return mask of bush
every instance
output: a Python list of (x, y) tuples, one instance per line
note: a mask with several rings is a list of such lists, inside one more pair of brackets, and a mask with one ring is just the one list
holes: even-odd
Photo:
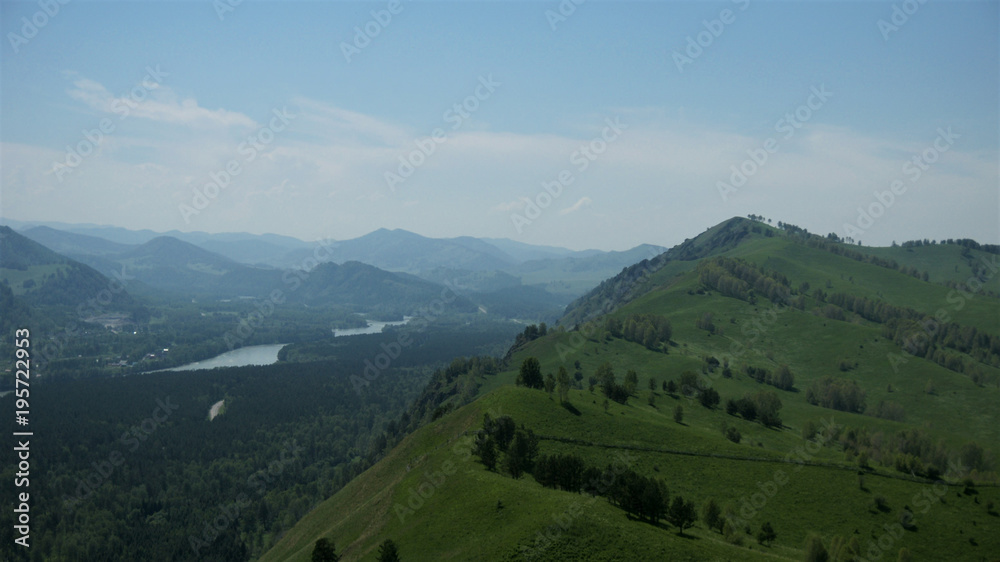
[(735, 443), (739, 444), (741, 440), (741, 434), (736, 427), (728, 427), (725, 432), (725, 437), (731, 441)]

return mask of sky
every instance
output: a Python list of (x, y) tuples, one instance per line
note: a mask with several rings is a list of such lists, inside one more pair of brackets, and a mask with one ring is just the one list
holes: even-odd
[(41, 1), (0, 3), (0, 219), (106, 224), (134, 229), (274, 233), (306, 239), (349, 239), (380, 228), (403, 228), (429, 237), (479, 236), (584, 249), (623, 250), (646, 242), (670, 247), (730, 217), (754, 214), (875, 245), (920, 238), (967, 238), (1000, 243), (1000, 42), (1000, 3), (934, 0), (883, 2), (639, 2), (584, 0), (498, 2), (383, 1), (365, 2), (238, 1), (133, 2)]

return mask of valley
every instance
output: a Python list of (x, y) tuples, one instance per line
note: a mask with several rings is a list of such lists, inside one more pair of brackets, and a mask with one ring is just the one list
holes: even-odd
[[(653, 257), (639, 260), (578, 297), (557, 319), (547, 315), (551, 301), (530, 317), (500, 314), (458, 283), (440, 284), (362, 264), (325, 269), (324, 263), (290, 277), (301, 284), (278, 285), (281, 299), (199, 295), (187, 303), (166, 290), (130, 282), (114, 305), (128, 323), (100, 325), (84, 321), (70, 334), (58, 330), (62, 319), (74, 318), (44, 274), (37, 278), (50, 291), (46, 301), (7, 289), (13, 307), (54, 350), (34, 387), (33, 426), (51, 437), (32, 451), (52, 469), (40, 495), (36, 526), (75, 528), (41, 543), (48, 559), (110, 558), (310, 560), (318, 539), (329, 539), (344, 559), (371, 559), (387, 538), (409, 559), (802, 559), (815, 545), (846, 559), (893, 557), (903, 548), (927, 557), (975, 560), (999, 547), (1000, 276), (994, 276), (998, 247), (939, 242), (868, 250), (784, 224), (780, 229), (757, 220), (734, 218)], [(31, 256), (85, 270), (5, 231), (5, 255), (29, 269), (4, 268), (4, 287), (21, 271), (31, 272)], [(488, 420), (510, 420), (515, 444), (493, 443)], [(151, 426), (142, 425), (157, 399), (179, 406)], [(529, 443), (526, 456), (513, 457), (519, 438)], [(577, 469), (543, 469), (572, 459)], [(181, 332), (205, 335), (203, 340), (177, 338)]]

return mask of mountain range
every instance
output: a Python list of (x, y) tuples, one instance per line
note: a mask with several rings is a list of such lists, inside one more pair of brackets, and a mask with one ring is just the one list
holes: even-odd
[(279, 284), (283, 270), (311, 269), (321, 262), (344, 264), (358, 261), (390, 272), (410, 274), (435, 283), (448, 282), (468, 293), (485, 294), (484, 301), (496, 309), (497, 298), (488, 296), (502, 289), (504, 305), (499, 308), (533, 317), (546, 313), (550, 318), (574, 298), (629, 265), (664, 251), (661, 246), (641, 245), (627, 251), (572, 250), (549, 246), (535, 246), (505, 239), (483, 239), (468, 237), (433, 239), (407, 231), (380, 229), (355, 239), (309, 243), (285, 236), (238, 233), (219, 234), (139, 231), (87, 225), (35, 225), (17, 222), (23, 235), (106, 274), (125, 271), (144, 287), (176, 293), (183, 292), (214, 298), (233, 298), (263, 294)]
[(1000, 550), (1000, 458), (1000, 248), (966, 240), (916, 241), (889, 248), (863, 248), (783, 223), (779, 229), (759, 221), (735, 218), (715, 226), (656, 257), (640, 261), (597, 286), (567, 308), (556, 329), (531, 326), (514, 343), (499, 374), (485, 371), (474, 362), (455, 364), (436, 376), (411, 409), (382, 434), (389, 447), (386, 456), (300, 520), (261, 560), (308, 560), (320, 538), (329, 541), (346, 560), (369, 560), (390, 540), (404, 559), (557, 560), (724, 560), (989, 559)]

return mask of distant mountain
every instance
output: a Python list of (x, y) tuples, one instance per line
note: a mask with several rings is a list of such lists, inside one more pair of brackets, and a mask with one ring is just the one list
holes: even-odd
[[(452, 269), (479, 270), (501, 270), (516, 264), (515, 260), (494, 246), (470, 237), (450, 239), (433, 239), (403, 230), (380, 229), (360, 237), (334, 243), (329, 249), (332, 261), (339, 263), (350, 261), (360, 261), (383, 269), (418, 274), (442, 267)], [(310, 249), (304, 249), (288, 255), (298, 255), (303, 260), (314, 252)]]
[(104, 312), (129, 310), (136, 304), (126, 290), (89, 266), (70, 259), (18, 233), (6, 226), (0, 226), (0, 280), (9, 287), (13, 296), (23, 300), (26, 305), (38, 305), (78, 307), (108, 293), (108, 303), (100, 308)]
[(519, 261), (526, 261), (568, 257), (586, 257), (604, 253), (599, 250), (591, 250), (575, 251), (560, 247), (528, 244), (504, 238), (478, 238), (482, 241), (492, 245)]
[[(116, 227), (54, 223), (38, 226), (8, 221), (23, 228), (27, 234), (56, 247), (78, 260), (106, 273), (119, 270), (122, 264), (144, 270), (139, 274), (150, 286), (173, 291), (192, 290), (198, 294), (239, 295), (264, 289), (262, 284), (274, 284), (274, 275), (257, 271), (262, 268), (295, 269), (311, 265), (319, 245), (290, 237), (270, 234), (183, 232), (173, 231), (163, 234), (148, 230), (134, 231)], [(464, 281), (471, 292), (491, 292), (510, 287), (537, 286), (552, 295), (551, 304), (579, 296), (626, 267), (661, 253), (666, 248), (644, 244), (626, 251), (574, 250), (552, 246), (533, 245), (502, 238), (431, 238), (400, 229), (380, 229), (357, 238), (328, 243), (325, 248), (326, 258), (333, 263), (362, 262), (389, 271), (410, 273), (438, 283)], [(186, 254), (175, 244), (171, 251), (162, 240), (151, 246), (145, 246), (164, 236), (209, 252)], [(154, 265), (181, 268), (177, 271), (154, 269)], [(540, 304), (537, 293), (529, 300)], [(228, 274), (223, 287), (221, 277)], [(145, 255), (154, 250), (156, 256)], [(172, 250), (175, 259), (168, 258)], [(241, 269), (238, 265), (254, 267)]]
[[(363, 310), (413, 313), (422, 308), (430, 307), (435, 300), (452, 300), (453, 294), (444, 290), (442, 286), (407, 274), (393, 273), (359, 262), (348, 262), (342, 265), (325, 262), (306, 274), (300, 286), (292, 284), (286, 291), (290, 301), (314, 305), (334, 305), (359, 308)], [(478, 309), (466, 297), (456, 296), (451, 304), (446, 302), (449, 311), (473, 312)]]
[(27, 223), (15, 221), (4, 221), (18, 228), (23, 234), (60, 252), (75, 258), (83, 256), (105, 256), (122, 252), (162, 236), (169, 236), (198, 246), (242, 263), (267, 265), (278, 267), (294, 265), (284, 259), (289, 251), (310, 247), (310, 243), (291, 237), (272, 234), (184, 232), (173, 230), (162, 233), (146, 229), (137, 231), (118, 227), (91, 225), (77, 225), (61, 223)]
[[(444, 286), (403, 273), (393, 273), (356, 261), (343, 264), (324, 263), (305, 273), (247, 265), (170, 236), (159, 236), (123, 252), (106, 256), (84, 256), (102, 270), (120, 272), (132, 282), (178, 296), (212, 298), (264, 297), (277, 289), (283, 290), (289, 301), (314, 306), (341, 306), (370, 312), (411, 313), (430, 304), (441, 295)], [(74, 262), (7, 228), (10, 235), (3, 237), (4, 268), (10, 265), (12, 288), (16, 295), (25, 275), (17, 272), (16, 268), (81, 268), (97, 279), (102, 277), (90, 267)], [(478, 308), (464, 297), (458, 297), (449, 309), (473, 313)], [(60, 239), (79, 241), (81, 234), (52, 232)], [(69, 281), (85, 288), (93, 286), (95, 282)], [(261, 243), (254, 240), (243, 240), (251, 244)]]
[(153, 239), (126, 252), (113, 257), (114, 261), (130, 276), (151, 287), (181, 295), (226, 298), (263, 295), (281, 286), (281, 271), (269, 268), (258, 268), (239, 263), (226, 257), (172, 237), (162, 236)]
[(122, 253), (132, 249), (134, 245), (118, 243), (100, 237), (60, 230), (45, 226), (38, 226), (23, 231), (21, 234), (61, 254), (69, 256), (82, 255), (104, 256)]
[(262, 239), (222, 240), (213, 238), (196, 244), (200, 247), (238, 262), (251, 265), (260, 265), (274, 267), (284, 267), (296, 265), (287, 260), (288, 253), (295, 249), (288, 246), (269, 242)]
[(569, 257), (534, 260), (525, 262), (510, 270), (511, 273), (521, 277), (523, 283), (543, 285), (549, 292), (560, 295), (579, 296), (606, 279), (615, 275), (625, 268), (645, 259), (650, 259), (666, 251), (664, 247), (644, 244), (625, 251), (604, 252), (582, 257)]

